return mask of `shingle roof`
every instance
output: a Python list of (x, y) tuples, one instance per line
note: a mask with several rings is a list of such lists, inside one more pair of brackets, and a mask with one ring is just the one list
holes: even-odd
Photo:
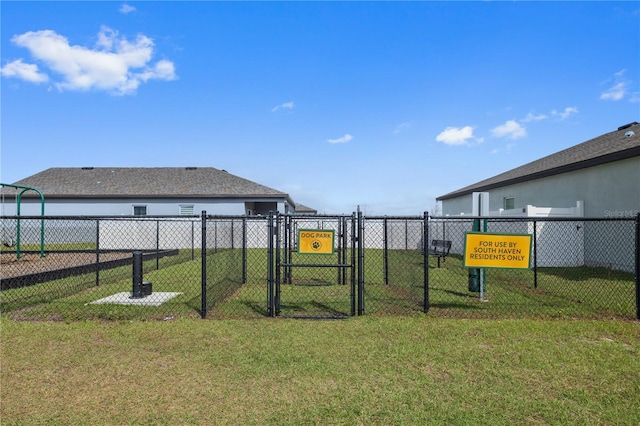
[[(209, 167), (194, 167), (172, 168), (168, 167), (148, 168), (84, 167), (80, 168), (50, 168), (13, 184), (38, 188), (46, 198), (161, 198), (169, 197), (226, 198), (284, 197), (290, 201), (288, 194), (239, 177), (222, 170)], [(4, 190), (7, 195), (16, 193), (8, 188)], [(24, 196), (35, 196), (35, 193), (27, 192)]]
[(313, 214), (317, 214), (317, 210), (307, 206), (297, 203), (295, 206), (295, 211), (296, 213)]
[(454, 198), (476, 192), (485, 191), (509, 185), (541, 178), (593, 166), (640, 155), (640, 125), (637, 121), (618, 128), (618, 129), (574, 146), (513, 169), (506, 172), (465, 187), (438, 197), (437, 200), (442, 200)]

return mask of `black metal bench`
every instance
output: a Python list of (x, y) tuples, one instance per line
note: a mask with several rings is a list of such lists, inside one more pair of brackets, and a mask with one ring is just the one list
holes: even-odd
[(433, 239), (431, 245), (429, 251), (428, 250), (429, 255), (437, 257), (437, 261), (438, 269), (440, 266), (440, 259), (446, 260), (446, 258), (449, 254), (452, 245), (452, 241), (448, 240)]

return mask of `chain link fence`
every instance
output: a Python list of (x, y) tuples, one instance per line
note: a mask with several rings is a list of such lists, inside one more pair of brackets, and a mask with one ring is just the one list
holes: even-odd
[[(439, 269), (431, 265), (429, 277), (430, 312), (440, 315), (463, 317), (522, 316), (557, 317), (601, 317), (636, 318), (640, 313), (638, 309), (638, 219), (634, 218), (612, 220), (602, 219), (497, 219), (438, 218), (429, 222), (429, 237), (451, 241), (451, 251)], [(531, 269), (490, 268), (476, 269), (464, 267), (465, 233), (475, 229), (487, 233), (532, 235)]]
[[(21, 319), (77, 320), (88, 318), (102, 318), (115, 320), (136, 319), (167, 319), (179, 316), (198, 316), (200, 311), (200, 283), (201, 247), (197, 237), (200, 227), (200, 218), (101, 218), (71, 217), (18, 218), (2, 218), (3, 245), (1, 254), (1, 285), (0, 300), (2, 312)], [(147, 294), (142, 297), (133, 297), (133, 279), (134, 255), (140, 252), (140, 270)]]
[(428, 289), (425, 272), (429, 270), (424, 268), (427, 258), (424, 245), (426, 219), (419, 217), (374, 217), (362, 219), (363, 261), (364, 265), (362, 299), (361, 307), (365, 314), (378, 315), (407, 315), (424, 312), (427, 308), (425, 304), (425, 291)]
[[(544, 317), (571, 318), (640, 318), (639, 218), (576, 219), (435, 217), (364, 217), (359, 213), (348, 216), (285, 215), (251, 216), (207, 216), (204, 212), (200, 217), (1, 217), (2, 244), (0, 255), (0, 306), (3, 315), (25, 320), (78, 320), (90, 318), (113, 319), (167, 320), (180, 317), (225, 318), (267, 318), (271, 317), (340, 318), (361, 315), (428, 315), (465, 318)], [(531, 268), (466, 268), (465, 247), (467, 233), (472, 231), (500, 235), (531, 235)], [(306, 234), (330, 238), (332, 246), (316, 253), (301, 247), (300, 241)]]

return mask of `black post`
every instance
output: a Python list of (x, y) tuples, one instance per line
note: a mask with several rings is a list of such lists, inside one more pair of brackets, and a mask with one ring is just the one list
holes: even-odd
[(131, 298), (143, 298), (142, 283), (143, 270), (142, 263), (142, 251), (133, 251), (133, 269), (132, 273), (133, 277), (132, 294)]
[(194, 230), (195, 224), (194, 226), (194, 221), (191, 221), (191, 246), (192, 260), (196, 259), (195, 258), (195, 234)]
[(159, 254), (160, 248), (160, 224), (159, 226), (160, 221), (156, 219), (156, 270), (159, 270), (159, 266), (160, 252)]
[(405, 219), (405, 250), (408, 250), (408, 219)]
[[(337, 252), (337, 264), (341, 264), (343, 248), (342, 245), (342, 217), (339, 216), (337, 224), (338, 243)], [(344, 267), (337, 267), (337, 285), (343, 284), (343, 281), (341, 279), (342, 272), (344, 271)]]
[(242, 283), (246, 285), (247, 279), (247, 230), (246, 232), (247, 224), (247, 220), (245, 216), (242, 221)]
[(635, 276), (636, 310), (636, 319), (640, 319), (640, 213), (638, 213), (636, 217), (635, 225), (636, 229), (635, 246)]
[(537, 258), (537, 221), (533, 220), (533, 249), (534, 263), (533, 267), (534, 277), (534, 288), (538, 288), (537, 266), (538, 265)]
[(235, 249), (235, 243), (234, 239), (235, 229), (235, 223), (234, 219), (231, 219), (231, 249)]
[[(468, 275), (469, 279), (468, 290), (470, 292), (482, 292), (481, 269), (477, 268), (468, 268)], [(480, 219), (473, 219), (472, 228), (472, 232), (480, 232), (482, 228)]]
[[(287, 250), (286, 260), (285, 261), (289, 264), (293, 263), (293, 251), (296, 244), (297, 235), (296, 230), (295, 222), (289, 216), (288, 223), (285, 227), (288, 236), (289, 246)], [(292, 267), (287, 265), (286, 269), (286, 273), (285, 282), (289, 284), (293, 283), (292, 274)]]
[(100, 261), (100, 249), (99, 251), (100, 243), (100, 237), (99, 239), (100, 231), (99, 229), (100, 225), (100, 221), (98, 218), (96, 221), (96, 286), (99, 286)]
[(202, 211), (201, 218), (201, 318), (205, 320), (207, 313), (207, 305), (206, 301), (207, 297), (207, 267), (206, 269), (207, 236), (206, 211)]
[(273, 213), (269, 211), (268, 224), (267, 222), (268, 230), (268, 267), (267, 290), (267, 313), (269, 317), (274, 317), (273, 293), (274, 261), (274, 257), (273, 250), (274, 246), (273, 242), (274, 236), (273, 228), (274, 224), (273, 219)]
[(388, 220), (386, 216), (383, 222), (383, 259), (384, 279), (384, 283), (388, 285), (389, 283), (388, 257)]
[(364, 289), (364, 251), (363, 247), (364, 239), (364, 221), (359, 206), (358, 209), (358, 231), (357, 242), (358, 260), (357, 264), (358, 270), (358, 315), (364, 315), (365, 310)]
[(429, 240), (429, 219), (428, 212), (425, 212), (423, 222), (423, 246), (422, 248), (424, 269), (423, 274), (424, 296), (423, 301), (423, 312), (426, 313), (428, 312), (430, 307), (429, 296), (429, 260), (428, 256)]
[[(290, 264), (292, 259), (290, 243), (290, 229), (291, 217), (285, 214), (283, 227), (284, 233), (283, 242), (284, 264)], [(284, 270), (284, 282), (291, 284), (291, 275), (289, 267), (285, 265)]]
[(350, 246), (351, 250), (351, 271), (350, 276), (351, 280), (350, 282), (351, 290), (350, 288), (351, 302), (351, 316), (356, 316), (356, 243), (357, 239), (356, 222), (356, 217), (354, 212), (351, 217), (351, 242)]
[(276, 316), (280, 315), (281, 279), (281, 236), (281, 214), (277, 213), (276, 219), (275, 236), (276, 234), (275, 263), (275, 273), (276, 277), (275, 282), (275, 314)]
[[(341, 263), (343, 264), (347, 264), (347, 254), (349, 245), (348, 244), (347, 231), (348, 233), (347, 218), (348, 217), (344, 216), (341, 218), (342, 226), (342, 232), (341, 236), (342, 240), (341, 244), (342, 250), (341, 256), (342, 254)], [(342, 277), (341, 282), (346, 285), (347, 281), (347, 272), (346, 268), (342, 268)]]

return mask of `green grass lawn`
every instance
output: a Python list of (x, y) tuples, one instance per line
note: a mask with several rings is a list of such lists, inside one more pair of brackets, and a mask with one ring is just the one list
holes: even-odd
[[(468, 273), (459, 257), (451, 256), (438, 268), (435, 260), (431, 259), (429, 274), (429, 315), (474, 318), (540, 317), (567, 318), (635, 318), (634, 282), (632, 274), (601, 268), (539, 268), (536, 287), (532, 270), (487, 269), (483, 296), (468, 289)], [(144, 279), (153, 282), (153, 292), (180, 292), (178, 296), (157, 307), (112, 305), (96, 305), (91, 302), (115, 293), (131, 291), (131, 266), (101, 271), (100, 285), (96, 286), (95, 273), (67, 278), (18, 289), (7, 290), (0, 293), (3, 312), (22, 318), (76, 320), (98, 318), (121, 320), (128, 319), (163, 319), (167, 317), (198, 317), (201, 305), (201, 265), (199, 254), (184, 249), (179, 255), (161, 258), (157, 270), (155, 260), (145, 261)], [(267, 255), (265, 250), (251, 249), (247, 252), (246, 284), (242, 283), (242, 258), (240, 250), (223, 250), (207, 255), (207, 296), (208, 316), (214, 318), (254, 318), (267, 316)], [(382, 250), (365, 250), (365, 270), (364, 311), (366, 315), (420, 315), (423, 309), (423, 276), (422, 255), (416, 251), (392, 251), (388, 253), (386, 275)], [(283, 267), (280, 290), (280, 314), (284, 316), (342, 316), (351, 314), (351, 267), (346, 270), (346, 282), (340, 281), (338, 268), (314, 267), (294, 267), (289, 280)], [(291, 260), (294, 264), (338, 263), (337, 256), (330, 257), (294, 254)]]
[(203, 321), (189, 318), (170, 321), (74, 322), (16, 322), (5, 318), (1, 320), (0, 418), (3, 425), (275, 425), (450, 425), (520, 425), (543, 424), (566, 425), (640, 425), (640, 325), (636, 322), (601, 320), (537, 320), (533, 319), (475, 320), (446, 319), (421, 315), (413, 317), (363, 317), (342, 321), (320, 321), (279, 319)]

